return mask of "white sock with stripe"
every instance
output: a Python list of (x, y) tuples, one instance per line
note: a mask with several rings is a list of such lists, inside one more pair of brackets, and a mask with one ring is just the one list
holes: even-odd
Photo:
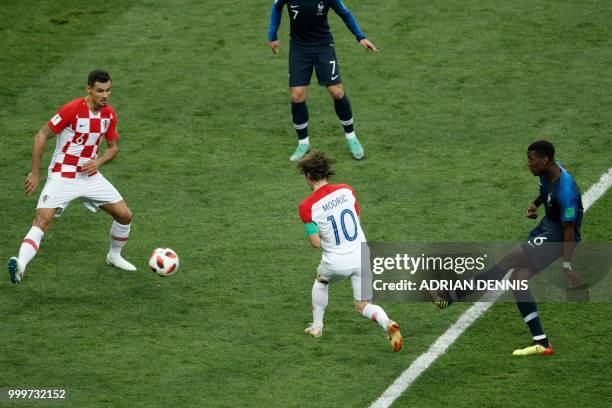
[(328, 304), (328, 285), (317, 281), (314, 282), (312, 289), (312, 300), (313, 326), (319, 328), (323, 328), (323, 319), (326, 308)]
[(373, 304), (368, 304), (363, 308), (362, 313), (363, 316), (374, 321), (381, 327), (386, 331), (388, 328), (390, 320), (385, 311), (380, 306)]
[(112, 256), (116, 256), (120, 255), (122, 249), (126, 243), (130, 234), (131, 224), (124, 225), (117, 222), (118, 221), (113, 221), (110, 232), (110, 239), (111, 243), (109, 252)]
[(28, 233), (24, 238), (21, 246), (19, 252), (18, 259), (18, 263), (21, 268), (25, 270), (25, 268), (29, 262), (33, 259), (39, 249), (40, 243), (44, 235), (44, 231), (36, 226), (32, 226)]

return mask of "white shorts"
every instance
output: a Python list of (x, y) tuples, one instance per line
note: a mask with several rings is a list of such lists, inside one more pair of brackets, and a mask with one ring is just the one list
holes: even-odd
[(72, 179), (49, 176), (38, 200), (37, 208), (57, 208), (56, 217), (59, 217), (72, 201), (76, 199), (80, 199), (88, 209), (95, 212), (99, 206), (106, 204), (119, 202), (124, 200), (117, 190), (100, 172), (95, 175), (90, 177), (79, 177)]
[(355, 300), (360, 301), (371, 300), (372, 296), (368, 294), (371, 291), (366, 291), (362, 294), (362, 283), (361, 268), (356, 268), (345, 270), (339, 270), (333, 269), (328, 263), (321, 262), (317, 268), (317, 272), (321, 280), (325, 281), (330, 284), (337, 282), (350, 277)]

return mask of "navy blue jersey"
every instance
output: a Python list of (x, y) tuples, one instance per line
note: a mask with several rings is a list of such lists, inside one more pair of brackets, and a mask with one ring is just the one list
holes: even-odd
[(546, 217), (548, 220), (559, 224), (563, 221), (575, 221), (576, 229), (576, 241), (580, 241), (580, 236), (579, 231), (583, 215), (583, 207), (580, 190), (570, 173), (559, 163), (561, 170), (561, 175), (556, 181), (552, 182), (548, 181), (545, 176), (540, 176), (540, 197), (545, 207)]
[(268, 36), (269, 42), (278, 40), (277, 33), (281, 20), (282, 7), (286, 4), (290, 21), (290, 43), (291, 47), (310, 48), (323, 48), (333, 46), (333, 39), (327, 19), (329, 8), (333, 9), (342, 19), (358, 41), (363, 40), (365, 36), (349, 9), (343, 4), (342, 0), (276, 0), (272, 6)]

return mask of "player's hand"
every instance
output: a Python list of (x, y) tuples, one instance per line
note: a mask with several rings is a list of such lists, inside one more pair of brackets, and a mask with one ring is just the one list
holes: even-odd
[(25, 191), (28, 196), (31, 196), (34, 191), (35, 191), (37, 186), (39, 182), (39, 175), (40, 174), (31, 172), (26, 176), (25, 183)]
[(361, 45), (365, 48), (373, 53), (378, 53), (379, 51), (379, 49), (371, 42), (367, 39), (362, 39), (360, 42)]
[(83, 172), (84, 171), (90, 176), (97, 172), (101, 164), (96, 158), (95, 160), (91, 160), (86, 163), (82, 168)]
[(532, 203), (533, 204), (530, 204), (526, 212), (526, 217), (532, 219), (537, 219), (538, 215), (538, 207)]
[(563, 272), (565, 276), (569, 279), (572, 284), (572, 287), (576, 287), (582, 284), (582, 280), (581, 277), (570, 268), (563, 268)]
[(276, 41), (269, 41), (269, 43), (268, 44), (274, 54), (278, 53), (280, 49), (280, 41), (278, 40), (274, 40)]

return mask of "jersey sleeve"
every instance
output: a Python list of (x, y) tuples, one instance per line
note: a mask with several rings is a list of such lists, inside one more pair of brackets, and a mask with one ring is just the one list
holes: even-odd
[(577, 207), (574, 198), (576, 195), (576, 187), (572, 177), (568, 174), (564, 172), (564, 177), (561, 178), (557, 195), (557, 199), (559, 204), (560, 216), (561, 221), (566, 221), (568, 222), (575, 221), (577, 216)]
[(299, 215), (301, 219), (304, 224), (307, 224), (312, 222), (312, 210), (311, 206), (306, 203), (301, 203), (299, 207)]
[(305, 231), (308, 236), (319, 233), (318, 225), (312, 219), (312, 207), (306, 202), (302, 202), (299, 207), (299, 214), (301, 219), (304, 224)]
[(117, 119), (117, 117), (115, 111), (113, 110), (111, 114), (111, 119), (108, 130), (107, 131), (105, 135), (106, 142), (110, 142), (118, 140), (119, 136), (116, 129)]
[(52, 131), (57, 134), (59, 133), (71, 123), (72, 123), (75, 118), (77, 114), (77, 107), (78, 105), (73, 102), (70, 102), (59, 109), (56, 113), (47, 123), (47, 124)]
[(281, 21), (282, 13), (282, 9), (287, 0), (275, 0), (272, 5), (269, 24), (268, 37), (268, 41), (275, 41), (278, 39), (277, 34)]
[(358, 42), (366, 38), (366, 37), (360, 28), (359, 25), (351, 12), (344, 4), (342, 0), (332, 0), (330, 6), (341, 18), (347, 27), (356, 38)]

